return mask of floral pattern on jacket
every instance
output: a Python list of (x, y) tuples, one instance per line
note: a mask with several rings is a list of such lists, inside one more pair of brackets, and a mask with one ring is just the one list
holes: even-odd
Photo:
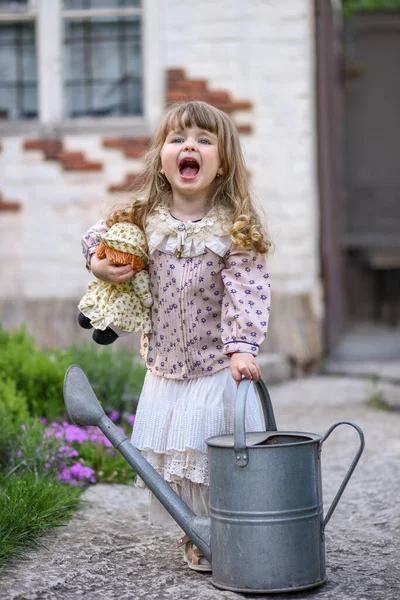
[[(142, 354), (150, 371), (165, 378), (190, 379), (213, 374), (229, 365), (229, 355), (234, 352), (249, 352), (256, 356), (267, 332), (270, 307), (270, 283), (265, 256), (250, 250), (240, 250), (231, 245), (227, 250), (226, 235), (223, 230), (224, 236), (221, 245), (221, 232), (216, 237), (216, 243), (203, 246), (197, 256), (176, 256), (177, 243), (169, 254), (165, 248), (174, 246), (170, 243), (161, 250), (154, 250), (149, 256), (149, 272), (153, 303), (151, 310), (153, 334), (142, 337)], [(100, 221), (83, 237), (83, 251), (90, 269), (90, 256), (95, 250), (101, 235), (108, 229), (104, 221)], [(189, 232), (184, 241), (192, 246)], [(221, 256), (212, 250), (209, 246), (219, 250)]]

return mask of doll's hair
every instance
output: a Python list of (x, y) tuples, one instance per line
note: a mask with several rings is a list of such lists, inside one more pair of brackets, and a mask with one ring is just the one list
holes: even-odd
[(249, 182), (237, 128), (227, 114), (205, 102), (197, 101), (174, 103), (165, 112), (154, 133), (149, 150), (144, 158), (145, 167), (133, 196), (133, 202), (127, 207), (114, 211), (107, 221), (108, 227), (118, 221), (130, 221), (144, 228), (148, 216), (158, 204), (171, 200), (172, 194), (171, 186), (161, 171), (161, 151), (167, 136), (171, 130), (189, 128), (195, 126), (215, 134), (218, 140), (219, 155), (223, 174), (214, 180), (208, 204), (208, 209), (221, 206), (227, 208), (232, 214), (232, 226), (230, 232), (231, 239), (237, 248), (248, 249), (252, 248), (261, 253), (267, 253), (271, 244), (263, 225), (259, 214), (249, 190)]

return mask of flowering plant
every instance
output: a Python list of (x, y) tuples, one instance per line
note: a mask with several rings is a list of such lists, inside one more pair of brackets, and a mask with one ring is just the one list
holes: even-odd
[[(101, 481), (106, 482), (115, 481), (121, 483), (133, 481), (136, 474), (128, 468), (123, 458), (112, 448), (112, 444), (101, 432), (98, 428), (93, 426), (82, 428), (76, 426), (65, 421), (48, 423), (47, 419), (43, 418), (39, 421), (31, 420), (21, 426), (21, 430), (19, 438), (19, 449), (11, 471), (15, 471), (23, 467), (36, 473), (55, 474), (59, 481), (73, 485), (88, 485)], [(115, 422), (119, 420), (119, 414), (114, 410), (109, 416)], [(128, 425), (133, 425), (135, 415), (129, 415), (125, 420)], [(124, 427), (118, 427), (125, 433)]]

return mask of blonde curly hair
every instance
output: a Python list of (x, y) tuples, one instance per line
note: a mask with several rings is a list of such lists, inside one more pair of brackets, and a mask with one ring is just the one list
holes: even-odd
[(133, 193), (133, 198), (129, 205), (113, 211), (107, 221), (108, 227), (119, 221), (127, 221), (135, 223), (144, 229), (148, 215), (162, 202), (169, 202), (173, 196), (170, 184), (161, 173), (161, 151), (168, 133), (173, 129), (184, 129), (196, 126), (217, 135), (219, 153), (223, 175), (214, 179), (207, 209), (222, 206), (230, 210), (233, 224), (230, 231), (230, 236), (235, 246), (240, 249), (252, 249), (263, 254), (269, 251), (271, 244), (249, 190), (249, 182), (237, 129), (232, 120), (224, 112), (202, 101), (177, 102), (166, 110), (153, 136), (149, 150), (144, 158), (145, 166)]

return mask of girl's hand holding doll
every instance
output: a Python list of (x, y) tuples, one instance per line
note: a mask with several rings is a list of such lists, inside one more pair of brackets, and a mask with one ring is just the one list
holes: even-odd
[(232, 376), (237, 383), (240, 383), (243, 377), (254, 381), (258, 381), (261, 377), (261, 372), (255, 357), (251, 353), (246, 353), (238, 352), (231, 355), (230, 366)]
[(91, 257), (90, 267), (93, 274), (96, 278), (110, 284), (120, 284), (129, 280), (134, 274), (134, 270), (132, 265), (122, 265), (111, 262), (108, 258), (101, 259), (100, 260), (94, 252)]

